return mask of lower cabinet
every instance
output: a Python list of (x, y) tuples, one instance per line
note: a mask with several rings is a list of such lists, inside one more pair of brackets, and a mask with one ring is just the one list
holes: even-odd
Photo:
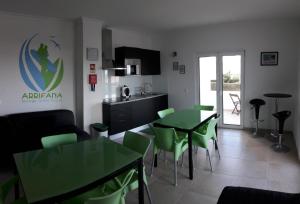
[(163, 95), (149, 98), (141, 99), (143, 100), (130, 101), (125, 103), (117, 104), (112, 104), (104, 103), (102, 104), (103, 108), (103, 123), (109, 127), (108, 133), (111, 135), (125, 131), (137, 127), (153, 122), (157, 117), (157, 111), (162, 110), (168, 108), (168, 95)]

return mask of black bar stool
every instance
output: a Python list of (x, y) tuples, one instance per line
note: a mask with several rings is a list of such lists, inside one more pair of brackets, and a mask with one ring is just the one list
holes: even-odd
[(259, 122), (261, 122), (264, 120), (259, 120), (259, 114), (260, 106), (265, 105), (265, 101), (261, 99), (256, 98), (251, 100), (249, 101), (251, 102), (249, 102), (255, 110), (255, 116), (256, 128), (254, 133), (253, 131), (253, 135), (257, 135), (258, 133), (258, 126)]
[(279, 111), (281, 112), (274, 113), (273, 116), (278, 119), (279, 124), (278, 137), (278, 143), (274, 144), (271, 146), (274, 151), (279, 152), (288, 152), (289, 150), (290, 149), (286, 146), (282, 144), (282, 137), (284, 129), (284, 123), (286, 119), (290, 117), (291, 113), (291, 111)]

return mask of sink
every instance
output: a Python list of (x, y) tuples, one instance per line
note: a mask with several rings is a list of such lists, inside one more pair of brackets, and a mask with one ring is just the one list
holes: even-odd
[(147, 96), (147, 94), (150, 95), (158, 95), (158, 93), (153, 93), (155, 92), (151, 93), (146, 93)]
[(148, 96), (159, 95), (159, 93), (152, 92), (150, 93), (146, 93), (143, 95)]

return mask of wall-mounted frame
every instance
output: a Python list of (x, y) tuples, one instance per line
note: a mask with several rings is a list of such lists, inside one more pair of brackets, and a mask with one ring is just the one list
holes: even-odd
[(273, 66), (278, 65), (278, 52), (261, 52), (261, 63), (260, 61), (261, 66)]
[(178, 71), (179, 67), (179, 62), (178, 61), (174, 61), (173, 64), (173, 71)]
[(179, 68), (179, 73), (181, 74), (185, 74), (185, 65), (180, 65)]
[(87, 48), (87, 52), (86, 50), (87, 56), (87, 60), (92, 61), (97, 61), (98, 59), (98, 48)]

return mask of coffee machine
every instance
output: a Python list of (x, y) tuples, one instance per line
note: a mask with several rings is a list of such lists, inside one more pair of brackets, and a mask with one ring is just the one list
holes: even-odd
[(126, 99), (130, 98), (131, 94), (130, 96), (130, 90), (128, 86), (126, 85), (125, 85), (121, 87), (121, 97)]

